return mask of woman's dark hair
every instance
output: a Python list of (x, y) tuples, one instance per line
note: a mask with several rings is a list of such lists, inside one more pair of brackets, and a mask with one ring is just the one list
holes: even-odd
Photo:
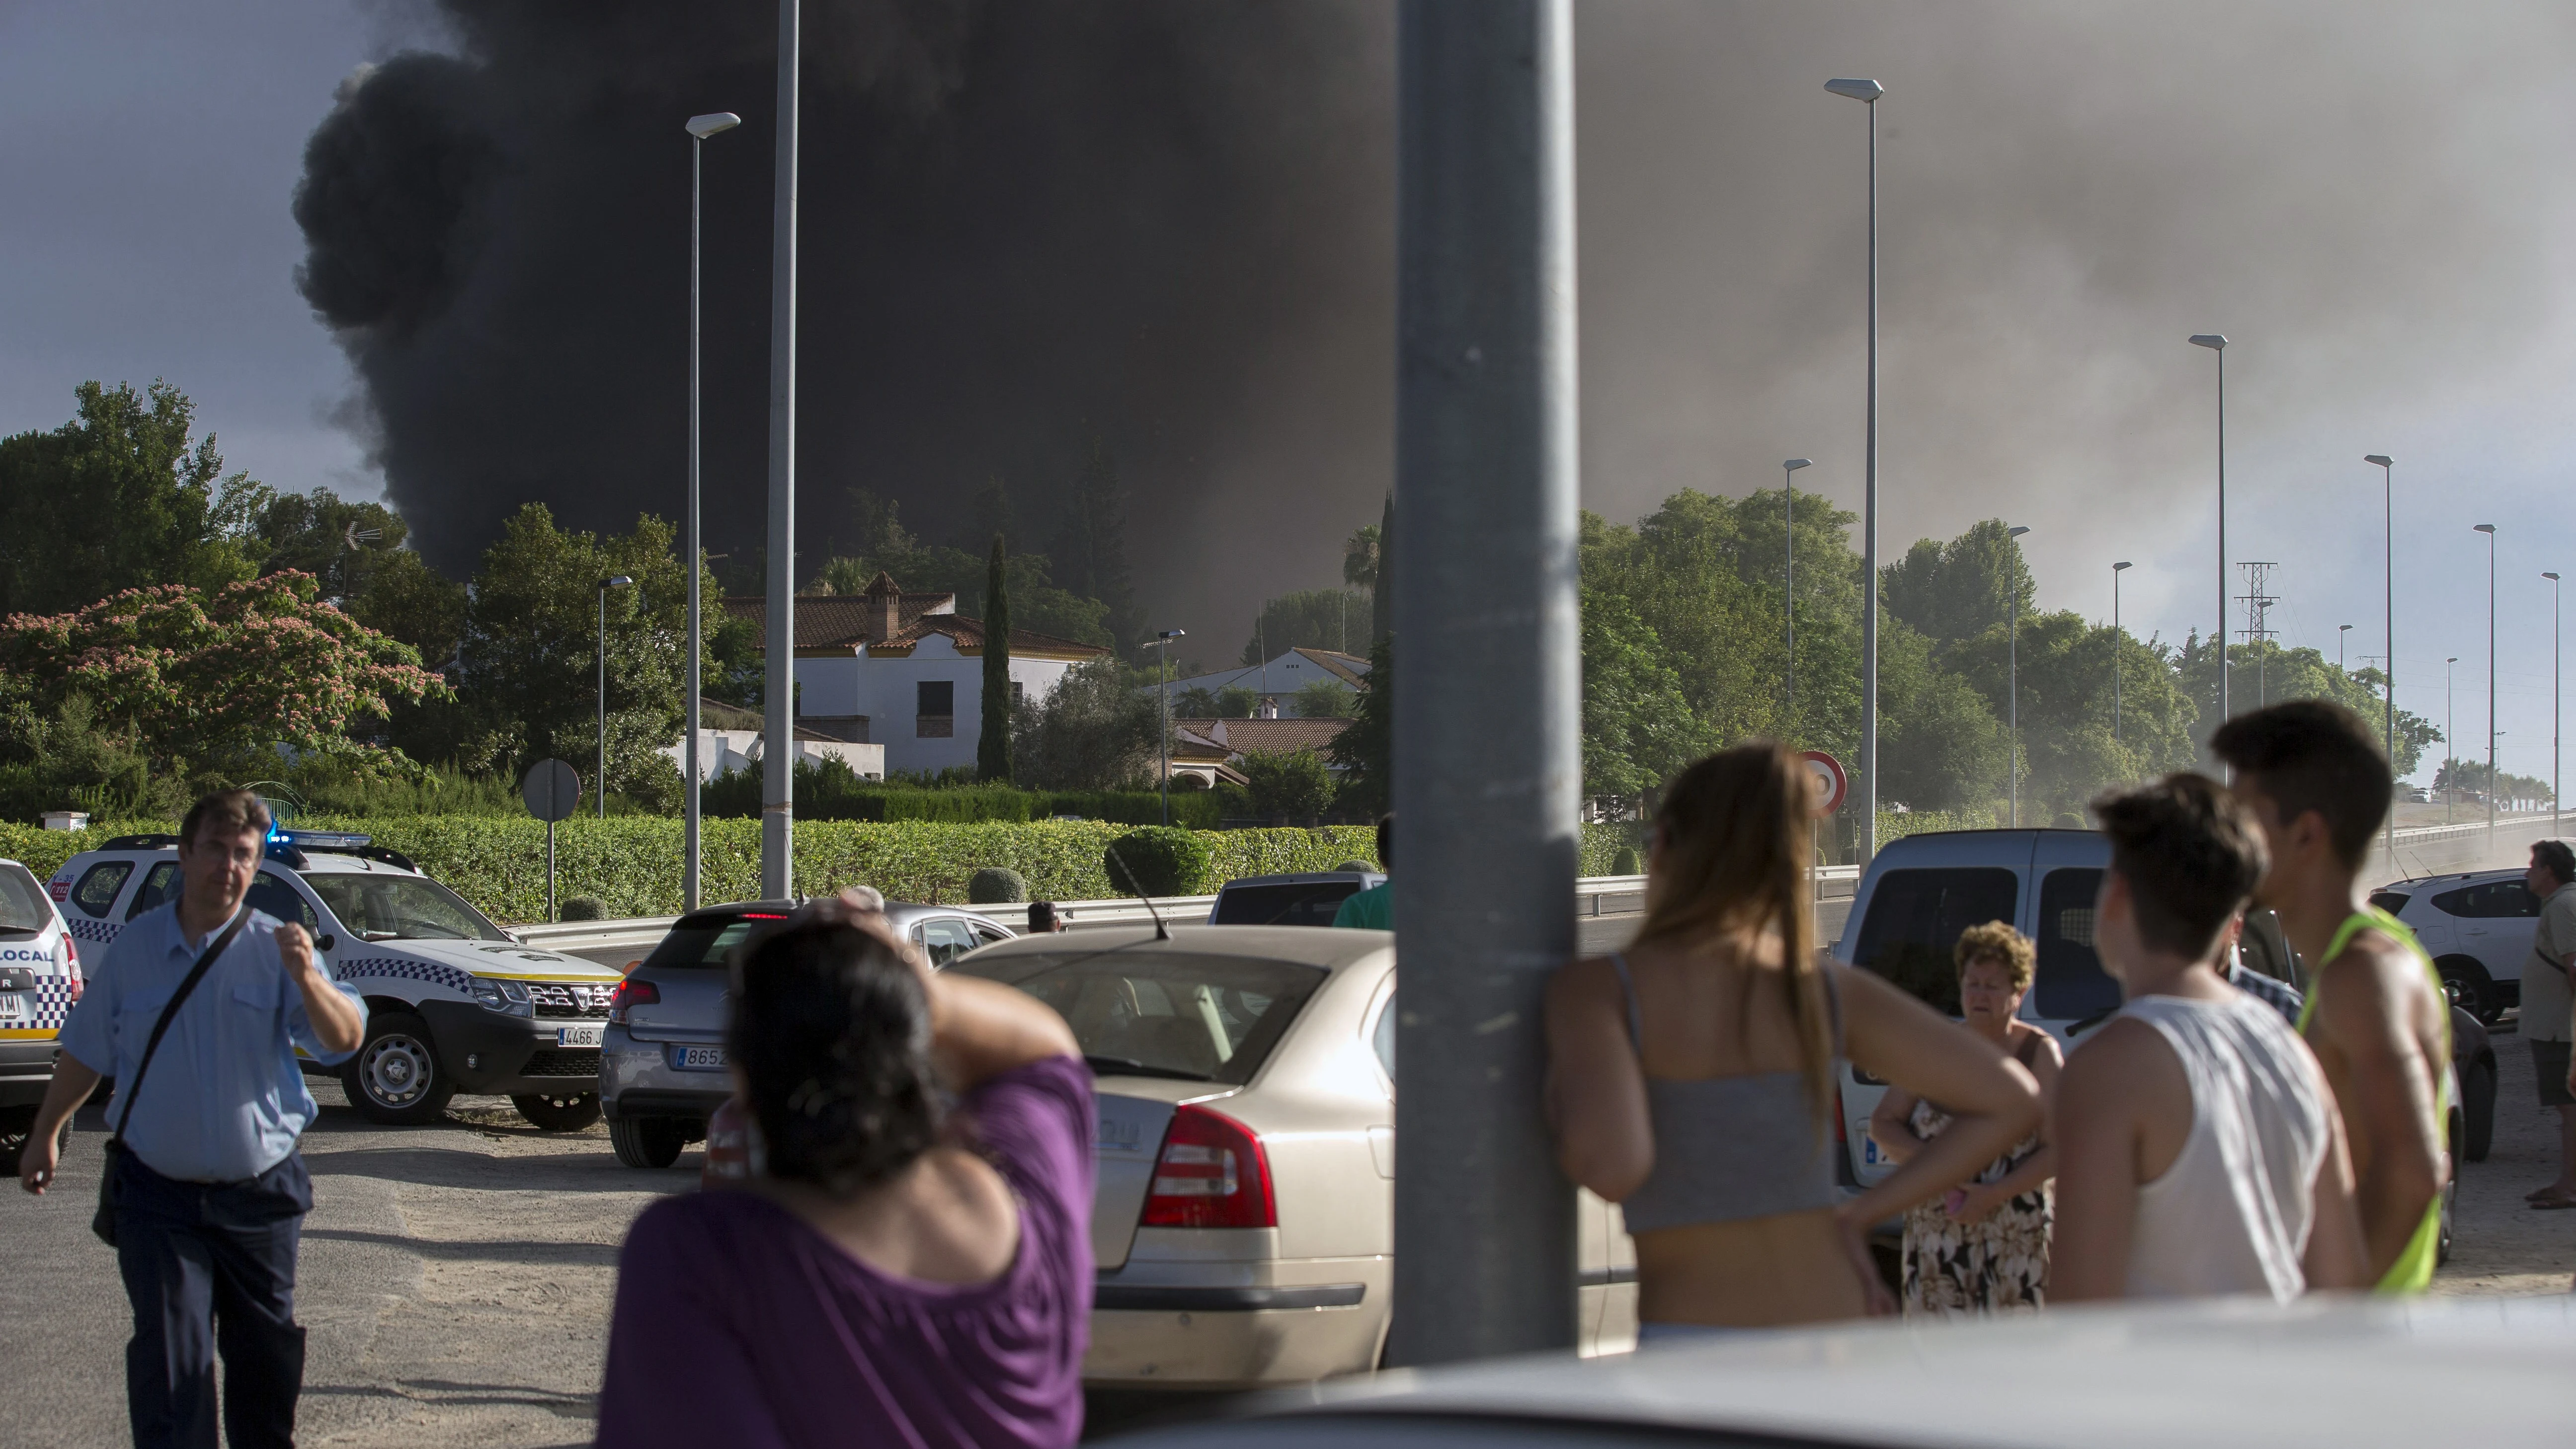
[(854, 921), (796, 922), (755, 940), (741, 954), (736, 969), (727, 1049), (742, 1071), (750, 1106), (762, 1132), (769, 1174), (846, 1195), (890, 1179), (931, 1147), (941, 1126), (930, 1056), (930, 1018), (923, 978), (906, 945), (863, 917)]

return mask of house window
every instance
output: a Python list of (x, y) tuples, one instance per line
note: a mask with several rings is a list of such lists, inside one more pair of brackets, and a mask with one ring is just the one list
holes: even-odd
[(1015, 708), (1025, 702), (1025, 684), (1018, 680), (1012, 680), (1010, 684), (1010, 691), (1011, 703)]
[(950, 738), (954, 731), (954, 700), (955, 686), (953, 681), (919, 681), (917, 685), (916, 736), (920, 738)]

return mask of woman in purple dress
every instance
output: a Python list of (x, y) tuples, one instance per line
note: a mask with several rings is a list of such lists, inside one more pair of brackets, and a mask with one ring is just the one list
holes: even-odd
[(857, 895), (813, 905), (737, 959), (728, 1047), (740, 1099), (752, 1109), (766, 1168), (739, 1190), (665, 1198), (638, 1217), (624, 1245), (600, 1411), (599, 1446), (780, 1449), (853, 1444), (1057, 1446), (1075, 1443), (1083, 1421), (1080, 1380), (1094, 1272), (1088, 1243), (1094, 1113), (1089, 1075), (1070, 1029), (1041, 1002), (996, 983), (931, 973), (918, 952)]

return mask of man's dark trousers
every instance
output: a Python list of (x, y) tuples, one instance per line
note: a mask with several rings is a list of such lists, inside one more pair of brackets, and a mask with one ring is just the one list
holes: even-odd
[(301, 1225), (312, 1201), (309, 1177), (298, 1153), (253, 1180), (207, 1185), (170, 1179), (145, 1166), (130, 1151), (121, 1155), (117, 1227), (119, 1264), (136, 1320), (127, 1354), (129, 1408), (136, 1449), (216, 1449), (215, 1356), (219, 1347), (227, 1370), (222, 1405), (225, 1437), (234, 1449), (290, 1447), (305, 1358), (305, 1332), (293, 1318), (293, 1290)]

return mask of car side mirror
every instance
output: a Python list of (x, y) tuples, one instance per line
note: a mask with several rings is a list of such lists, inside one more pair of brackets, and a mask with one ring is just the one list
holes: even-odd
[(324, 933), (314, 942), (318, 950), (328, 952), (336, 947), (336, 936), (331, 933)]

